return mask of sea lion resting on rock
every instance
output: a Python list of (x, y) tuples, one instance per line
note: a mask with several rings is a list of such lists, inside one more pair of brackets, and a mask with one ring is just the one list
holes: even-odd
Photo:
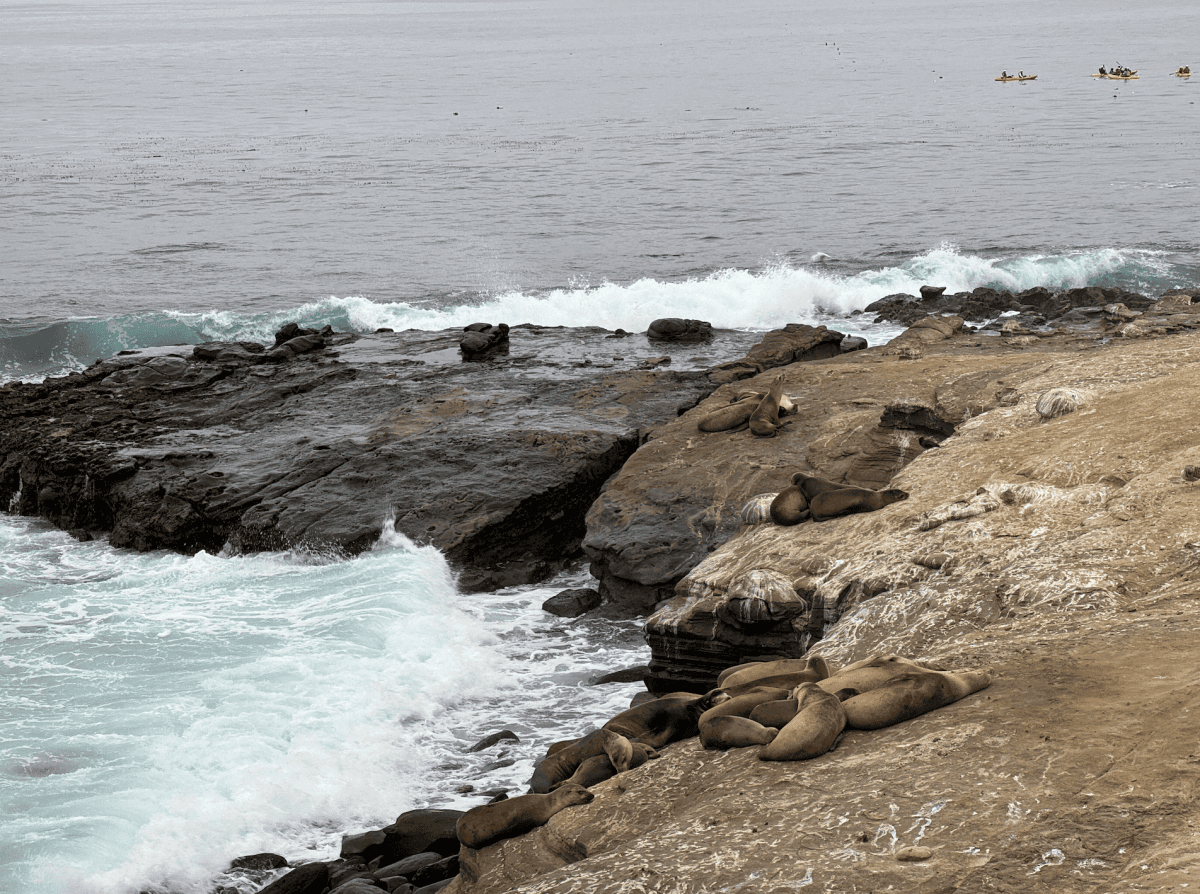
[(527, 794), (473, 808), (462, 815), (457, 821), (456, 830), (460, 844), (470, 848), (482, 848), (498, 841), (520, 835), (546, 823), (553, 815), (565, 808), (590, 803), (595, 796), (584, 787), (576, 785), (565, 785), (550, 794)]
[(800, 488), (793, 484), (779, 493), (771, 503), (769, 511), (771, 519), (776, 525), (787, 526), (795, 525), (810, 517), (807, 499)]
[(710, 708), (699, 718), (698, 725), (700, 741), (703, 747), (709, 749), (727, 749), (733, 747), (744, 747), (755, 744), (765, 744), (774, 738), (774, 731), (767, 731), (759, 724), (751, 721), (746, 715), (761, 704), (788, 697), (789, 690), (770, 686), (759, 686)]
[(718, 688), (702, 696), (691, 693), (669, 694), (626, 710), (613, 717), (602, 728), (564, 746), (558, 742), (537, 767), (530, 781), (530, 792), (546, 793), (572, 776), (585, 760), (602, 754), (608, 755), (618, 773), (629, 769), (633, 758), (633, 743), (641, 743), (656, 751), (671, 742), (697, 735), (699, 717), (704, 711), (730, 697)]
[(751, 687), (773, 687), (790, 690), (803, 682), (815, 682), (829, 677), (832, 671), (827, 661), (821, 655), (809, 658), (789, 659), (779, 659), (771, 661), (752, 662), (728, 668), (718, 676), (718, 686), (732, 697), (737, 695)]
[[(734, 394), (731, 403), (706, 415), (698, 424), (698, 429), (703, 432), (735, 431), (747, 427), (751, 416), (770, 392), (750, 391), (741, 391)], [(796, 412), (796, 406), (790, 398), (781, 393), (779, 399), (779, 414), (784, 415)]]
[(767, 394), (755, 409), (749, 418), (749, 427), (752, 434), (758, 437), (774, 437), (779, 429), (785, 424), (780, 422), (780, 412), (783, 395), (783, 375), (778, 375), (774, 380)]
[(699, 431), (710, 433), (724, 431), (739, 430), (747, 425), (751, 415), (762, 400), (762, 396), (750, 396), (737, 401), (710, 413), (700, 420), (697, 427)]
[(839, 697), (819, 687), (817, 683), (804, 682), (791, 693), (798, 703), (798, 712), (758, 754), (760, 760), (772, 761), (809, 759), (825, 753), (831, 749), (846, 726), (847, 718)]
[(845, 488), (818, 494), (809, 503), (809, 511), (814, 521), (822, 521), (845, 515), (878, 510), (887, 505), (907, 499), (909, 495), (905, 491), (894, 488), (878, 491), (865, 488)]
[(849, 728), (871, 730), (896, 724), (949, 704), (988, 686), (993, 678), (989, 669), (973, 671), (951, 672), (926, 667), (897, 655), (877, 655), (851, 666), (819, 683), (819, 687), (845, 698), (843, 706)]
[(720, 689), (714, 689), (704, 695), (667, 695), (627, 710), (615, 716), (603, 725), (603, 729), (618, 733), (634, 741), (643, 743), (655, 749), (660, 749), (671, 742), (698, 735), (698, 719), (707, 710), (730, 698), (729, 694)]
[(590, 758), (605, 754), (619, 773), (629, 769), (634, 758), (634, 750), (632, 744), (626, 736), (607, 729), (595, 730), (572, 743), (556, 743), (535, 770), (530, 782), (530, 793), (541, 794), (548, 793), (572, 776), (581, 764)]
[(785, 726), (797, 714), (799, 705), (797, 699), (791, 697), (782, 700), (766, 702), (755, 708), (748, 718), (764, 726), (779, 729)]
[[(606, 754), (600, 754), (583, 761), (570, 778), (555, 785), (554, 789), (567, 785), (576, 784), (587, 788), (613, 777), (619, 772), (613, 764), (611, 758)], [(648, 761), (660, 757), (659, 752), (640, 742), (633, 742), (632, 747), (632, 758), (628, 769), (635, 769)]]

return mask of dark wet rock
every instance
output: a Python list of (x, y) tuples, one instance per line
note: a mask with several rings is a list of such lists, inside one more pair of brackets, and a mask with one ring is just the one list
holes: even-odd
[(765, 371), (795, 363), (825, 359), (841, 354), (841, 342), (846, 338), (844, 334), (823, 326), (815, 327), (794, 323), (768, 333), (741, 359), (717, 365), (710, 370), (709, 377), (716, 384), (726, 384), (755, 376)]
[(923, 300), (934, 300), (941, 297), (947, 288), (946, 286), (942, 286), (922, 285), (919, 290), (920, 295)]
[(605, 674), (589, 680), (589, 685), (604, 685), (616, 683), (642, 682), (649, 671), (648, 666), (640, 665)]
[(516, 734), (509, 730), (502, 730), (502, 731), (492, 734), (480, 740), (466, 750), (469, 753), (475, 753), (484, 750), (504, 741), (520, 742), (519, 738)]
[(455, 853), (423, 867), (409, 876), (411, 882), (416, 885), (419, 889), (454, 877), (459, 871), (459, 855)]
[(320, 862), (301, 865), (285, 874), (260, 890), (257, 894), (321, 894), (329, 887), (330, 876), (328, 864)]
[(859, 350), (864, 350), (868, 347), (868, 343), (866, 339), (860, 336), (848, 336), (843, 338), (839, 344), (839, 349), (841, 353), (846, 353)]
[(675, 318), (663, 318), (651, 322), (646, 333), (650, 340), (692, 342), (706, 340), (712, 338), (714, 333), (711, 323), (705, 321)]
[(452, 883), (454, 879), (452, 877), (415, 889), (411, 894), (436, 894), (441, 891)]
[(410, 881), (414, 880), (415, 873), (444, 859), (443, 855), (431, 851), (427, 851), (378, 867), (371, 872), (371, 876), (376, 879), (394, 876), (403, 876)]
[(546, 600), (542, 605), (543, 610), (560, 617), (571, 618), (577, 617), (599, 606), (603, 600), (598, 590), (591, 588), (576, 588), (562, 591)]
[(484, 323), (475, 323), (464, 327), (464, 334), (460, 340), (459, 346), (464, 358), (470, 359), (494, 353), (508, 351), (510, 342), (508, 325), (503, 323), (496, 325)]
[[(262, 363), (263, 354), (207, 361), (186, 346), (131, 352), (99, 363), (76, 375), (0, 388), (0, 504), (23, 515), (40, 515), (67, 531), (109, 532), (116, 547), (219, 552), (225, 545), (242, 552), (300, 547), (351, 556), (375, 544), (390, 514), (398, 533), (441, 549), (458, 572), (463, 589), (487, 589), (543, 579), (578, 557), (584, 516), (603, 483), (652, 431), (712, 391), (706, 368), (677, 353), (671, 370), (636, 370), (638, 362), (673, 346), (628, 342), (625, 362), (615, 363), (605, 329), (519, 328), (529, 356), (496, 358), (484, 365), (461, 363), (458, 330), (351, 335), (322, 332), (297, 335), (285, 328), (279, 351), (296, 339), (319, 339), (324, 346), (279, 363)], [(742, 355), (754, 336), (722, 331), (713, 343), (729, 356)]]
[(254, 342), (213, 342), (194, 346), (192, 350), (193, 356), (201, 360), (216, 362), (225, 362), (242, 363), (253, 362), (263, 354), (265, 349), (262, 344)]
[(268, 853), (262, 853), (235, 858), (230, 864), (229, 870), (245, 870), (258, 872), (284, 868), (287, 864), (286, 859), (278, 854)]

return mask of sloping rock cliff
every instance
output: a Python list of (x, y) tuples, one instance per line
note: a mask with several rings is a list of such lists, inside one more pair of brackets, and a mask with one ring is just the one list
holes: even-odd
[[(837, 390), (840, 371), (854, 382), (876, 416), (900, 391), (879, 395), (885, 378), (900, 378), (913, 398), (957, 426), (940, 448), (924, 450), (892, 478), (911, 498), (876, 512), (790, 527), (753, 524), (711, 552), (684, 576), (678, 595), (651, 620), (664, 628), (753, 571), (780, 575), (819, 610), (806, 626), (817, 652), (840, 664), (886, 650), (940, 662), (951, 668), (993, 667), (994, 684), (962, 701), (885, 730), (849, 733), (837, 749), (813, 761), (777, 764), (756, 761), (755, 748), (705, 753), (694, 740), (670, 746), (662, 758), (596, 787), (593, 803), (564, 811), (534, 833), (478, 851), (462, 850), (462, 873), (452, 892), (702, 891), (1121, 892), (1180, 889), (1198, 874), (1194, 827), (1200, 820), (1196, 796), (1200, 642), (1192, 633), (1200, 595), (1200, 446), (1188, 407), (1200, 383), (1200, 340), (1193, 335), (1107, 341), (1036, 338), (1013, 346), (968, 335), (912, 361), (855, 356), (787, 370), (790, 393), (802, 395), (809, 375)], [(677, 427), (679, 452), (699, 450), (684, 418), (644, 448), (667, 462), (666, 441)], [(1058, 417), (1037, 412), (1038, 399), (1054, 388), (1074, 392), (1076, 409)], [(819, 432), (787, 451), (801, 468), (821, 436)], [(728, 476), (765, 476), (760, 468), (726, 467)], [(751, 495), (768, 481), (724, 486)], [(776, 464), (775, 490), (794, 465)], [(824, 389), (822, 404), (834, 412), (838, 402)], [(685, 467), (703, 471), (699, 457)]]

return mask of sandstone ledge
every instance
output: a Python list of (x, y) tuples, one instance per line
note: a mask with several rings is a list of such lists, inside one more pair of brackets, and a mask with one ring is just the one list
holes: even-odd
[[(874, 513), (784, 528), (768, 524), (748, 527), (696, 564), (649, 627), (728, 587), (743, 573), (764, 569), (786, 576), (822, 610), (820, 638), (812, 650), (841, 663), (879, 651), (896, 651), (961, 668), (991, 666), (997, 674), (992, 686), (955, 704), (886, 730), (850, 733), (836, 750), (811, 762), (764, 764), (752, 749), (705, 753), (694, 740), (670, 746), (662, 758), (596, 787), (595, 802), (564, 811), (539, 831), (480, 851), (465, 850), (453, 894), (575, 892), (846, 891), (971, 892), (1124, 892), (1174, 890), (1197, 876), (1196, 722), (1200, 693), (1194, 678), (1200, 650), (1192, 623), (1200, 604), (1200, 484), (1183, 470), (1200, 464), (1200, 444), (1188, 411), (1200, 385), (1200, 338), (1172, 334), (1155, 340), (1038, 339), (1030, 346), (968, 340), (913, 361), (852, 356), (787, 371), (794, 395), (808, 376), (837, 388), (839, 374), (852, 378), (879, 419), (877, 366), (887, 364), (911, 386), (936, 387), (921, 400), (947, 409), (950, 394), (993, 394), (991, 406), (956, 420), (956, 431), (937, 448), (920, 452), (893, 477), (912, 497)], [(1035, 409), (1038, 395), (1057, 387), (1076, 389), (1084, 398), (1074, 413), (1045, 420)], [(905, 847), (929, 847), (930, 859), (903, 863), (897, 855)], [(664, 448), (681, 418), (638, 453)], [(762, 474), (731, 463), (727, 474)]]

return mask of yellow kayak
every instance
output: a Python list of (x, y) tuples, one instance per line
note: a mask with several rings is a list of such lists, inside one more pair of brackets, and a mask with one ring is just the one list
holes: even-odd
[(1031, 75), (1029, 76), (1019, 76), (997, 77), (994, 80), (1002, 82), (1017, 81), (1025, 81), (1037, 79), (1037, 75)]

